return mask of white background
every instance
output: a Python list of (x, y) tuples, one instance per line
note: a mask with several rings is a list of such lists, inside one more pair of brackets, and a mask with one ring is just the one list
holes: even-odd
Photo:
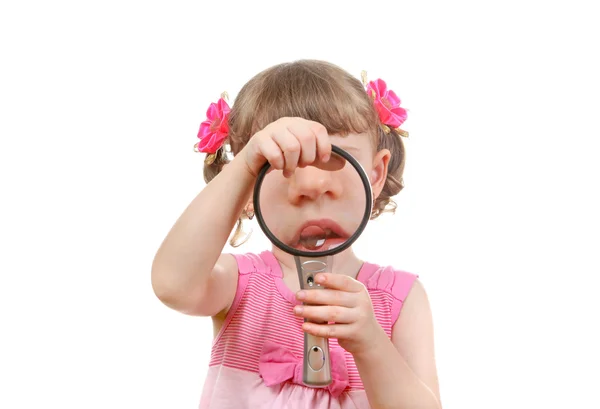
[[(328, 59), (358, 76), (366, 68), (371, 79), (384, 78), (410, 111), (405, 127), (409, 131), (406, 188), (398, 197), (399, 211), (371, 225), (356, 247), (361, 257), (419, 274), (429, 293), (434, 315), (442, 400), (444, 408), (599, 408), (600, 354), (598, 283), (600, 249), (598, 179), (600, 65), (598, 61), (599, 26), (591, 2), (575, 1), (436, 1), (357, 2), (337, 1), (270, 2), (130, 1), (77, 2), (5, 1), (0, 8), (0, 175), (1, 179), (0, 244), (0, 408), (196, 408), (210, 352), (211, 319), (189, 317), (167, 309), (153, 295), (149, 281), (152, 256), (174, 221), (202, 187), (202, 157), (191, 150), (206, 109), (225, 89), (232, 97), (251, 76), (273, 64), (301, 58)], [(239, 251), (256, 251), (266, 244), (257, 226), (252, 241)]]

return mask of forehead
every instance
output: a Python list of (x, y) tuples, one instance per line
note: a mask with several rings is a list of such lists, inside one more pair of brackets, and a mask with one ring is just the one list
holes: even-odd
[(372, 137), (366, 133), (350, 133), (344, 136), (336, 135), (330, 135), (330, 140), (333, 145), (335, 145), (348, 152), (358, 159), (359, 158), (366, 158), (374, 156), (374, 145), (372, 141)]

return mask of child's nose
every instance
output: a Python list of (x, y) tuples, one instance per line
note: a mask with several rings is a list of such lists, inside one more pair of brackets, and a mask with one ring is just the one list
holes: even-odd
[(317, 168), (313, 166), (309, 166), (305, 168), (297, 168), (294, 174), (290, 179), (290, 186), (288, 191), (290, 203), (297, 204), (306, 199), (313, 201), (326, 194), (339, 195), (342, 186), (338, 186), (332, 177), (331, 172)]

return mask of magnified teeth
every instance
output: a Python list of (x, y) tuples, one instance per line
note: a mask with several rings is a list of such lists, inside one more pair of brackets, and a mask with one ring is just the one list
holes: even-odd
[(327, 238), (326, 230), (321, 228), (317, 226), (309, 226), (302, 231), (300, 235), (299, 243), (304, 247), (311, 250), (316, 250), (322, 246), (325, 242)]
[(325, 237), (307, 236), (309, 237), (301, 237), (299, 242), (303, 246), (308, 249), (312, 249), (313, 250), (317, 249), (323, 245), (325, 243), (326, 239)]

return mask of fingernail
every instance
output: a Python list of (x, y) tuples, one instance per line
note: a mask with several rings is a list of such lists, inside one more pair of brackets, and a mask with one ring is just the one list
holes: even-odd
[(297, 299), (302, 300), (306, 298), (306, 292), (304, 291), (299, 291), (296, 295)]
[(301, 306), (295, 306), (294, 309), (294, 313), (297, 314), (301, 314), (303, 311), (303, 307)]
[(323, 157), (323, 162), (327, 162), (330, 158), (330, 154), (325, 154)]
[(317, 276), (316, 274), (315, 281), (320, 284), (321, 284), (325, 282), (325, 277), (323, 275), (319, 274)]

